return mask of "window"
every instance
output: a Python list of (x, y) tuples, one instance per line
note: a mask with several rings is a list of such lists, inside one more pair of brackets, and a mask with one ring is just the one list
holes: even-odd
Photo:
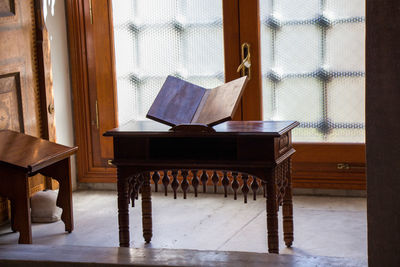
[(167, 76), (173, 75), (206, 88), (212, 88), (224, 83), (224, 52), (222, 18), (222, 1), (210, 0), (119, 0), (113, 2), (114, 31), (119, 115), (119, 122), (123, 123), (132, 119), (144, 119), (146, 114)]
[[(75, 99), (83, 103), (75, 113), (80, 114), (89, 110), (90, 115), (76, 119), (81, 147), (79, 154), (83, 163), (78, 165), (82, 177), (80, 181), (115, 181), (115, 171), (107, 163), (112, 156), (112, 140), (101, 135), (104, 131), (117, 126), (117, 111), (114, 102), (118, 102), (118, 119), (120, 124), (132, 119), (143, 119), (167, 75), (174, 75), (205, 87), (210, 88), (239, 77), (236, 70), (241, 62), (241, 45), (248, 42), (251, 46), (252, 78), (246, 88), (236, 119), (255, 120), (298, 120), (301, 124), (293, 136), (297, 152), (293, 158), (293, 180), (295, 186), (306, 187), (357, 189), (365, 189), (364, 100), (364, 61), (365, 3), (361, 0), (201, 0), (130, 0), (96, 1), (82, 0), (82, 2), (71, 2), (72, 7), (68, 11), (78, 13), (70, 31), (72, 48), (79, 51), (75, 59), (79, 65), (73, 73), (86, 90), (75, 90)], [(83, 30), (85, 34), (83, 40), (79, 35)], [(84, 62), (79, 55), (86, 55)]]
[(263, 88), (263, 119), (268, 120), (296, 120), (300, 122), (300, 126), (294, 130), (293, 137), (295, 142), (365, 142), (365, 106), (365, 68), (364, 64), (365, 44), (365, 0), (268, 0), (260, 1), (262, 70)]

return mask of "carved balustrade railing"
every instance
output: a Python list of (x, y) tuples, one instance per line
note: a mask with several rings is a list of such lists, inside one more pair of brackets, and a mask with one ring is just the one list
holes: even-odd
[[(167, 196), (169, 187), (171, 188), (175, 199), (177, 198), (179, 189), (182, 191), (184, 200), (191, 190), (196, 198), (198, 196), (200, 184), (203, 193), (207, 193), (207, 188), (210, 183), (213, 187), (213, 192), (217, 193), (218, 186), (223, 186), (224, 197), (228, 196), (229, 191), (233, 192), (233, 197), (236, 201), (239, 193), (243, 193), (244, 203), (247, 203), (248, 195), (252, 194), (254, 201), (261, 189), (263, 192), (263, 197), (267, 197), (267, 182), (261, 179), (246, 173), (241, 173), (232, 171), (220, 170), (179, 169), (173, 169), (171, 170), (161, 170), (144, 173), (141, 173), (129, 179), (129, 194), (132, 206), (134, 207), (134, 202), (138, 197), (143, 184), (145, 175), (150, 175), (150, 179), (154, 182), (154, 191), (158, 192), (160, 186), (163, 186), (164, 195)], [(270, 177), (275, 184), (278, 204), (281, 205), (284, 199), (285, 191), (289, 182), (290, 170), (290, 158), (275, 167), (272, 177)]]

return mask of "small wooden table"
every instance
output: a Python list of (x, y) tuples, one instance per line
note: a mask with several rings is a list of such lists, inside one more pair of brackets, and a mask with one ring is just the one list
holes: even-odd
[(70, 156), (76, 152), (77, 147), (68, 147), (54, 143), (45, 140), (20, 133), (7, 130), (2, 130), (0, 134), (0, 195), (7, 197), (11, 202), (11, 230), (20, 232), (19, 243), (28, 244), (32, 244), (31, 220), (28, 178), (38, 173), (51, 177), (59, 182), (59, 191), (57, 201), (57, 205), (63, 209), (61, 218), (65, 225), (65, 230), (71, 232), (73, 228), (72, 191), (70, 172)]
[[(189, 169), (193, 174), (191, 182), (196, 194), (199, 181), (197, 174), (199, 170), (221, 170), (225, 174), (221, 182), (225, 190), (225, 196), (229, 185), (235, 192), (240, 188), (237, 179), (239, 171), (244, 182), (242, 189), (244, 193), (249, 191), (247, 184), (248, 175), (252, 175), (262, 181), (253, 186), (265, 185), (267, 199), (266, 203), (268, 236), (268, 252), (273, 253), (279, 253), (278, 230), (278, 213), (279, 205), (283, 204), (283, 220), (284, 240), (287, 246), (291, 246), (293, 241), (293, 226), (291, 176), (291, 156), (295, 151), (292, 146), (291, 137), (291, 130), (299, 124), (293, 121), (230, 121), (214, 126), (215, 132), (177, 132), (169, 131), (169, 127), (152, 121), (132, 121), (120, 127), (109, 131), (103, 135), (113, 137), (114, 147), (114, 157), (113, 164), (117, 165), (118, 181), (118, 204), (119, 238), (121, 247), (129, 247), (130, 242), (129, 227), (129, 202), (134, 200), (140, 189), (142, 196), (142, 211), (143, 235), (146, 242), (150, 242), (152, 235), (152, 219), (151, 202), (150, 171), (163, 171), (172, 170), (173, 180), (171, 184), (176, 196), (176, 191), (180, 184), (185, 196), (190, 183), (188, 176)], [(227, 176), (227, 170), (232, 171), (234, 180), (231, 184)], [(165, 187), (170, 183), (169, 178), (166, 174), (162, 180)], [(202, 175), (201, 180), (205, 189), (208, 178)], [(181, 185), (177, 179), (178, 169), (183, 177)], [(212, 181), (216, 181), (213, 174)], [(158, 182), (159, 177), (154, 180)]]

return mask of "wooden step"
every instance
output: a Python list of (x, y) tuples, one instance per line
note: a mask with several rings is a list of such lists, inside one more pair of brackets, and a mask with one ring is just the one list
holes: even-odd
[(27, 266), (31, 267), (40, 266), (111, 266), (200, 266), (228, 266), (232, 267), (239, 266), (306, 266), (367, 266), (366, 260), (331, 257), (298, 256), (290, 255), (279, 255), (262, 253), (211, 251), (138, 248), (95, 247), (81, 246), (56, 246), (34, 245), (0, 245), (0, 266)]

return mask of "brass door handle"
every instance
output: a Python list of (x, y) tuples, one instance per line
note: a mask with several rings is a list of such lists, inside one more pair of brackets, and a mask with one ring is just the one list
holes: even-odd
[(237, 72), (241, 72), (241, 76), (248, 76), (249, 81), (251, 78), (251, 59), (250, 44), (246, 43), (243, 43), (241, 47), (241, 57), (242, 61), (240, 65), (238, 66), (237, 71)]
[(92, 25), (93, 23), (93, 13), (92, 4), (92, 0), (89, 0), (89, 11), (90, 21)]
[(96, 128), (99, 129), (99, 112), (98, 105), (98, 101), (96, 100), (95, 104), (96, 118)]

